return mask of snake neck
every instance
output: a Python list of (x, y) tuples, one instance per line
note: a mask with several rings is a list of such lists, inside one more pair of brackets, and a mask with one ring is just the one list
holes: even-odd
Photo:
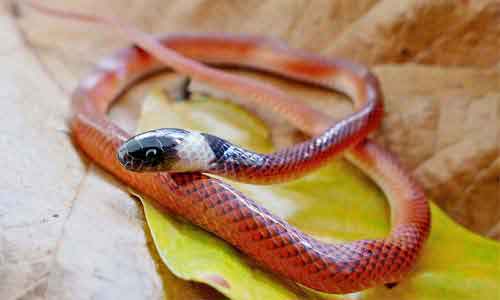
[(358, 129), (366, 127), (367, 118), (363, 117), (358, 119), (346, 121), (352, 126), (345, 126), (344, 121), (337, 123), (328, 129), (321, 135), (283, 150), (268, 154), (262, 154), (250, 151), (242, 148), (216, 136), (202, 133), (204, 141), (200, 149), (204, 149), (200, 155), (211, 159), (199, 169), (203, 171), (237, 181), (256, 184), (270, 184), (283, 182), (301, 177), (312, 171), (319, 168), (332, 159), (345, 147), (343, 143), (351, 143), (353, 139), (361, 139), (365, 135)]

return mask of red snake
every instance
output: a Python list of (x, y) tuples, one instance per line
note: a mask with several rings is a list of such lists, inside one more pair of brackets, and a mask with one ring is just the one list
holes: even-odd
[[(75, 144), (95, 162), (129, 186), (153, 200), (156, 205), (184, 218), (225, 240), (269, 270), (315, 290), (332, 293), (349, 293), (382, 284), (392, 284), (399, 281), (412, 270), (430, 230), (430, 211), (428, 202), (422, 188), (403, 168), (396, 157), (368, 139), (366, 135), (379, 126), (382, 115), (382, 95), (377, 78), (364, 67), (347, 61), (329, 59), (290, 49), (286, 45), (266, 38), (217, 34), (175, 35), (155, 39), (112, 18), (89, 16), (55, 10), (32, 3), (30, 5), (48, 14), (115, 26), (123, 34), (137, 45), (122, 50), (101, 62), (90, 76), (81, 82), (72, 97), (72, 113), (69, 123)], [(152, 173), (138, 173), (127, 170), (116, 157), (119, 149), (131, 136), (107, 118), (106, 113), (117, 96), (129, 85), (145, 75), (167, 67), (241, 97), (250, 103), (266, 106), (289, 120), (291, 124), (314, 137), (303, 143), (272, 154), (259, 155), (270, 158), (265, 163), (253, 165), (247, 161), (238, 167), (223, 165), (210, 171), (244, 181), (269, 183), (298, 177), (323, 165), (345, 149), (344, 156), (371, 177), (386, 194), (391, 206), (392, 218), (392, 230), (387, 238), (331, 244), (319, 241), (295, 228), (222, 181), (197, 172), (183, 173), (156, 172)], [(353, 99), (356, 111), (346, 119), (335, 123), (325, 115), (305, 106), (292, 97), (271, 86), (214, 69), (201, 63), (222, 66), (235, 66), (269, 72), (287, 78), (342, 92)], [(240, 161), (239, 155), (231, 155), (231, 160)]]

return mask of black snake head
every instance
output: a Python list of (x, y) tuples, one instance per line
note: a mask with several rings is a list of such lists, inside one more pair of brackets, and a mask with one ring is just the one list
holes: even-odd
[(173, 166), (182, 159), (179, 155), (180, 147), (188, 138), (192, 133), (183, 129), (169, 128), (163, 128), (150, 131), (139, 134), (131, 138), (121, 145), (117, 153), (117, 158), (122, 165), (128, 170), (136, 172), (149, 172), (172, 171)]

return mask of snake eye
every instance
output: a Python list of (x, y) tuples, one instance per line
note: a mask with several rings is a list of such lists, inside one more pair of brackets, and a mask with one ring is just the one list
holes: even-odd
[(146, 159), (150, 159), (156, 156), (158, 152), (159, 151), (155, 148), (150, 148), (152, 149), (148, 149), (145, 153), (145, 155)]

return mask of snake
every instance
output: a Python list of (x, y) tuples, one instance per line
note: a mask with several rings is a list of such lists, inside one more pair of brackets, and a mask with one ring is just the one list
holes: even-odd
[[(157, 206), (194, 224), (226, 241), (265, 269), (305, 287), (326, 293), (350, 293), (384, 284), (390, 287), (404, 279), (415, 267), (431, 228), (431, 216), (429, 202), (422, 187), (404, 167), (397, 157), (366, 136), (380, 126), (383, 113), (383, 97), (378, 78), (364, 66), (350, 61), (330, 58), (291, 48), (284, 43), (266, 37), (217, 33), (171, 34), (159, 37), (147, 34), (115, 18), (67, 12), (32, 3), (32, 7), (52, 15), (113, 26), (134, 44), (102, 60), (88, 76), (82, 80), (72, 94), (71, 113), (68, 122), (74, 144), (96, 163), (137, 192), (146, 196)], [(167, 70), (171, 70), (225, 91), (253, 105), (258, 105), (278, 114), (310, 137), (301, 143), (270, 153), (256, 153), (213, 135), (176, 128), (160, 128), (132, 136), (108, 118), (107, 112), (122, 92), (145, 76)], [(391, 207), (391, 230), (387, 237), (334, 243), (324, 242), (296, 228), (212, 174), (255, 184), (272, 184), (299, 178), (325, 165), (341, 154), (370, 177), (386, 195)], [(354, 112), (338, 122), (272, 85), (232, 74), (215, 67), (236, 67), (273, 74), (291, 80), (345, 94), (354, 102)]]

